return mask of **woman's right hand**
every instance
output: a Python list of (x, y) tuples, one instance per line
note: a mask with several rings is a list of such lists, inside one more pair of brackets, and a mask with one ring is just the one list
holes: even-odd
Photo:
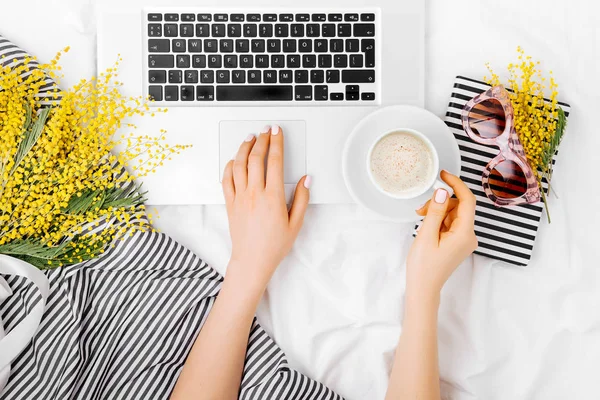
[(474, 231), (474, 221), (476, 201), (475, 197), (469, 189), (458, 177), (443, 170), (440, 177), (453, 189), (458, 199), (451, 199), (445, 189), (436, 190), (431, 200), (418, 210), (417, 214), (425, 217), (424, 221), (410, 250), (407, 260), (407, 296), (438, 298), (443, 285), (458, 265), (476, 249), (478, 244)]

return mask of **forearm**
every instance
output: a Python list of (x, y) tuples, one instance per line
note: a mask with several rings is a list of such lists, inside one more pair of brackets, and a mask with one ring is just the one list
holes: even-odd
[(439, 295), (430, 296), (426, 298), (422, 296), (413, 296), (411, 292), (406, 294), (405, 311), (402, 332), (396, 352), (387, 393), (386, 400), (411, 400), (415, 399), (432, 400), (439, 400), (440, 396), (437, 339), (437, 318), (439, 303)]
[[(257, 306), (264, 290), (263, 284), (255, 284), (239, 274), (228, 274), (212, 309), (190, 352), (170, 400), (203, 399), (212, 400), (237, 399), (243, 368), (249, 333)], [(228, 269), (232, 269), (231, 263)]]

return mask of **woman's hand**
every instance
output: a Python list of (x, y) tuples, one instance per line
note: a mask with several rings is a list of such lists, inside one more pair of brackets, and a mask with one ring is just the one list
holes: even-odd
[[(232, 245), (232, 255), (226, 276), (234, 275), (250, 283), (256, 283), (264, 290), (277, 266), (290, 250), (302, 225), (309, 198), (310, 176), (305, 176), (298, 182), (292, 206), (289, 212), (286, 204), (284, 186), (284, 143), (283, 133), (278, 125), (266, 126), (258, 136), (249, 135), (241, 145), (235, 158), (226, 165), (222, 182), (229, 222)], [(265, 175), (265, 160), (267, 156), (267, 172)]]
[(465, 184), (457, 177), (443, 170), (440, 177), (455, 191), (457, 199), (450, 199), (447, 191), (443, 189), (438, 189), (427, 203), (416, 212), (426, 217), (410, 250), (407, 260), (407, 296), (433, 296), (437, 298), (445, 282), (460, 263), (476, 249), (478, 244), (474, 231), (474, 221), (476, 201), (475, 197)]

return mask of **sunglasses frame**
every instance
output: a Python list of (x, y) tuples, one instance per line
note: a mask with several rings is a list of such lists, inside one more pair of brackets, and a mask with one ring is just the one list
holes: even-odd
[[(508, 91), (501, 85), (497, 85), (474, 97), (466, 103), (462, 111), (461, 118), (464, 131), (473, 141), (484, 145), (499, 147), (499, 153), (486, 166), (482, 175), (482, 186), (486, 196), (498, 207), (540, 202), (541, 196), (539, 185), (534, 173), (527, 160), (524, 150), (514, 126), (514, 113)], [(473, 132), (469, 123), (469, 117), (474, 107), (478, 104), (491, 99), (498, 101), (503, 109), (505, 117), (505, 124), (504, 131), (495, 138), (485, 138)], [(490, 187), (490, 176), (493, 169), (504, 161), (512, 161), (520, 167), (526, 179), (527, 187), (525, 193), (518, 197), (510, 198), (497, 196)]]

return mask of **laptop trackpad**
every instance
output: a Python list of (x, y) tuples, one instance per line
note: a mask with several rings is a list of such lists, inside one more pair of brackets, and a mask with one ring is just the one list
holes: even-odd
[(254, 120), (250, 121), (220, 121), (220, 154), (219, 158), (220, 168), (220, 181), (221, 181), (223, 170), (228, 161), (232, 159), (237, 152), (241, 144), (250, 133), (257, 135), (261, 132), (266, 125), (278, 124), (282, 129), (284, 137), (284, 183), (289, 184), (296, 184), (300, 178), (306, 174), (306, 125), (305, 121), (299, 120), (285, 121)]

